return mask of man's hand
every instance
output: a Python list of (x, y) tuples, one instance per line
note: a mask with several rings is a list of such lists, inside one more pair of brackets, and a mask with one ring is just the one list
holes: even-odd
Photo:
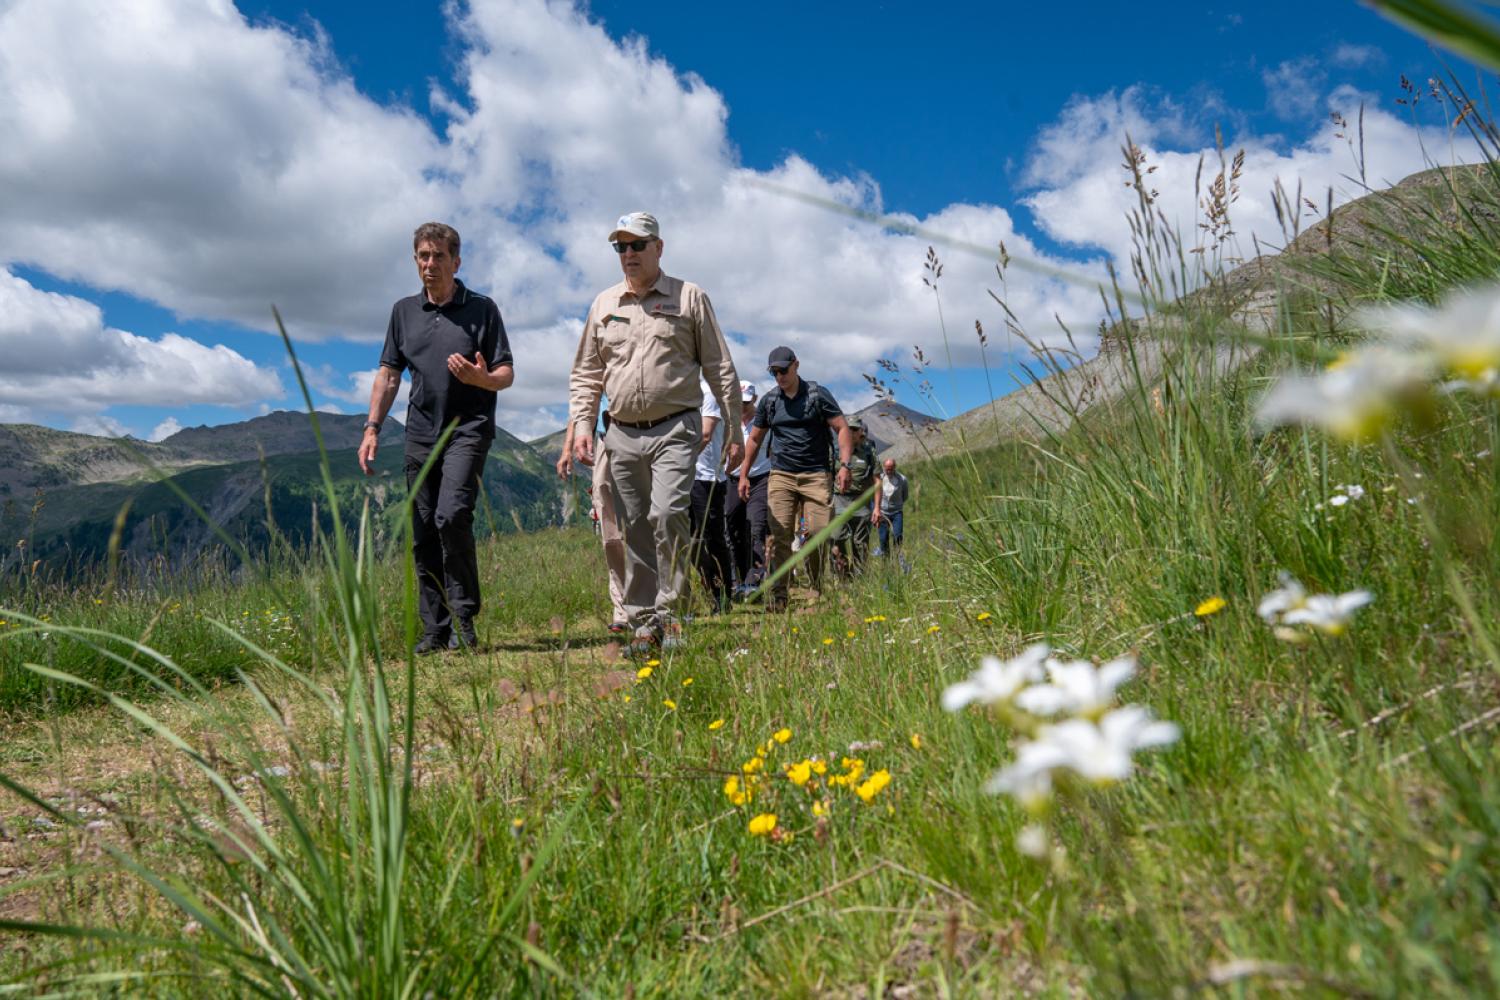
[(738, 493), (742, 502), (748, 502), (750, 497), (751, 487), (748, 475), (747, 476), (743, 470), (739, 476), (738, 489)]
[(838, 471), (835, 477), (835, 486), (837, 491), (841, 493), (845, 493), (849, 490), (851, 478), (851, 473), (849, 469), (841, 466)]
[(571, 475), (573, 458), (571, 447), (563, 451), (556, 463), (556, 471), (560, 478), (567, 478)]
[(378, 433), (372, 428), (366, 428), (361, 444), (358, 450), (358, 460), (365, 475), (372, 475), (374, 471), (373, 465), (378, 449)]
[(726, 470), (733, 471), (743, 463), (745, 452), (743, 445), (736, 443), (731, 443), (728, 448), (728, 455), (726, 463)]
[(873, 525), (878, 525), (881, 521), (883, 516), (880, 510), (877, 508), (872, 511), (871, 521)]
[(447, 365), (450, 372), (456, 379), (465, 384), (484, 388), (488, 388), (488, 369), (484, 362), (480, 352), (476, 352), (472, 363), (458, 353), (450, 354), (447, 360)]
[(592, 467), (594, 463), (594, 452), (592, 436), (587, 434), (581, 434), (576, 437), (574, 444), (573, 455), (576, 461), (585, 466)]

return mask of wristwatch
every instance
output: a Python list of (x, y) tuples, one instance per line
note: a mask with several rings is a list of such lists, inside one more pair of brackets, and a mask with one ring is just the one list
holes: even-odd
[(844, 469), (852, 471), (852, 466), (851, 462), (846, 461), (842, 461), (838, 464)]
[(378, 436), (382, 426), (381, 422), (372, 420), (367, 420), (364, 425), (364, 429), (369, 430), (374, 430)]

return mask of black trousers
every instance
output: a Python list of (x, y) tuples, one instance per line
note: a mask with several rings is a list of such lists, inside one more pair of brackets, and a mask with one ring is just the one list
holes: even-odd
[[(425, 634), (445, 641), (452, 630), (452, 618), (472, 619), (481, 609), (473, 520), (481, 473), (491, 443), (489, 439), (472, 437), (452, 437), (413, 494), (413, 549), (419, 593), (419, 608)], [(434, 445), (407, 441), (404, 466), (409, 489), (413, 486)]]
[(692, 490), (690, 507), (692, 530), (698, 565), (705, 587), (711, 596), (722, 604), (728, 604), (732, 584), (733, 564), (729, 550), (725, 526), (725, 497), (730, 483), (695, 479)]
[(765, 544), (768, 528), (767, 487), (769, 472), (750, 478), (750, 494), (747, 502), (739, 498), (737, 481), (731, 479), (725, 505), (725, 514), (730, 546), (738, 582), (758, 587), (765, 574)]

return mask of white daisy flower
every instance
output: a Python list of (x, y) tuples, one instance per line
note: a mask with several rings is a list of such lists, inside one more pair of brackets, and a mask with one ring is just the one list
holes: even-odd
[(1351, 440), (1373, 437), (1392, 421), (1403, 405), (1426, 393), (1433, 374), (1431, 359), (1422, 353), (1379, 346), (1359, 348), (1317, 375), (1295, 375), (1282, 378), (1264, 397), (1257, 408), (1256, 421), (1263, 429), (1292, 423), (1318, 427), (1338, 437)]
[(1009, 701), (1025, 686), (1039, 682), (1044, 678), (1043, 664), (1051, 650), (1046, 644), (1033, 644), (1009, 661), (1002, 661), (994, 657), (983, 657), (980, 668), (966, 680), (949, 686), (942, 695), (942, 705), (947, 711), (955, 712), (972, 703), (987, 704)]
[(1364, 308), (1356, 314), (1355, 322), (1367, 329), (1378, 332), (1393, 344), (1432, 353), (1444, 369), (1456, 376), (1461, 384), (1494, 385), (1496, 371), (1500, 369), (1500, 285), (1454, 290), (1437, 308), (1418, 303), (1401, 303)]
[(1180, 739), (1180, 728), (1175, 724), (1154, 719), (1148, 709), (1137, 705), (1128, 705), (1108, 713), (1096, 723), (1077, 718), (1040, 729), (1038, 741), (1064, 754), (1066, 768), (1091, 784), (1103, 786), (1125, 780), (1132, 773), (1134, 752), (1170, 744)]
[(1306, 601), (1307, 595), (1304, 587), (1288, 573), (1284, 571), (1278, 575), (1282, 586), (1264, 595), (1257, 607), (1257, 614), (1268, 623), (1276, 622), (1285, 612), (1302, 606)]
[(1287, 611), (1280, 619), (1284, 625), (1307, 625), (1329, 635), (1339, 635), (1346, 631), (1354, 613), (1374, 601), (1374, 595), (1366, 590), (1357, 590), (1338, 595), (1310, 595), (1302, 606)]
[(1023, 710), (1038, 716), (1050, 717), (1065, 713), (1094, 717), (1102, 713), (1114, 703), (1117, 688), (1134, 676), (1136, 665), (1134, 657), (1118, 658), (1098, 667), (1085, 660), (1063, 661), (1049, 659), (1046, 664), (1050, 682), (1027, 688), (1015, 696), (1015, 704)]

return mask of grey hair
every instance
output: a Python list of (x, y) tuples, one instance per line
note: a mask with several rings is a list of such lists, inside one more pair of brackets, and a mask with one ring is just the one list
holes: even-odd
[(460, 255), (461, 240), (457, 231), (452, 227), (446, 224), (437, 222), (428, 222), (418, 226), (413, 235), (413, 247), (415, 251), (422, 242), (433, 242), (446, 243), (449, 253), (456, 258)]

